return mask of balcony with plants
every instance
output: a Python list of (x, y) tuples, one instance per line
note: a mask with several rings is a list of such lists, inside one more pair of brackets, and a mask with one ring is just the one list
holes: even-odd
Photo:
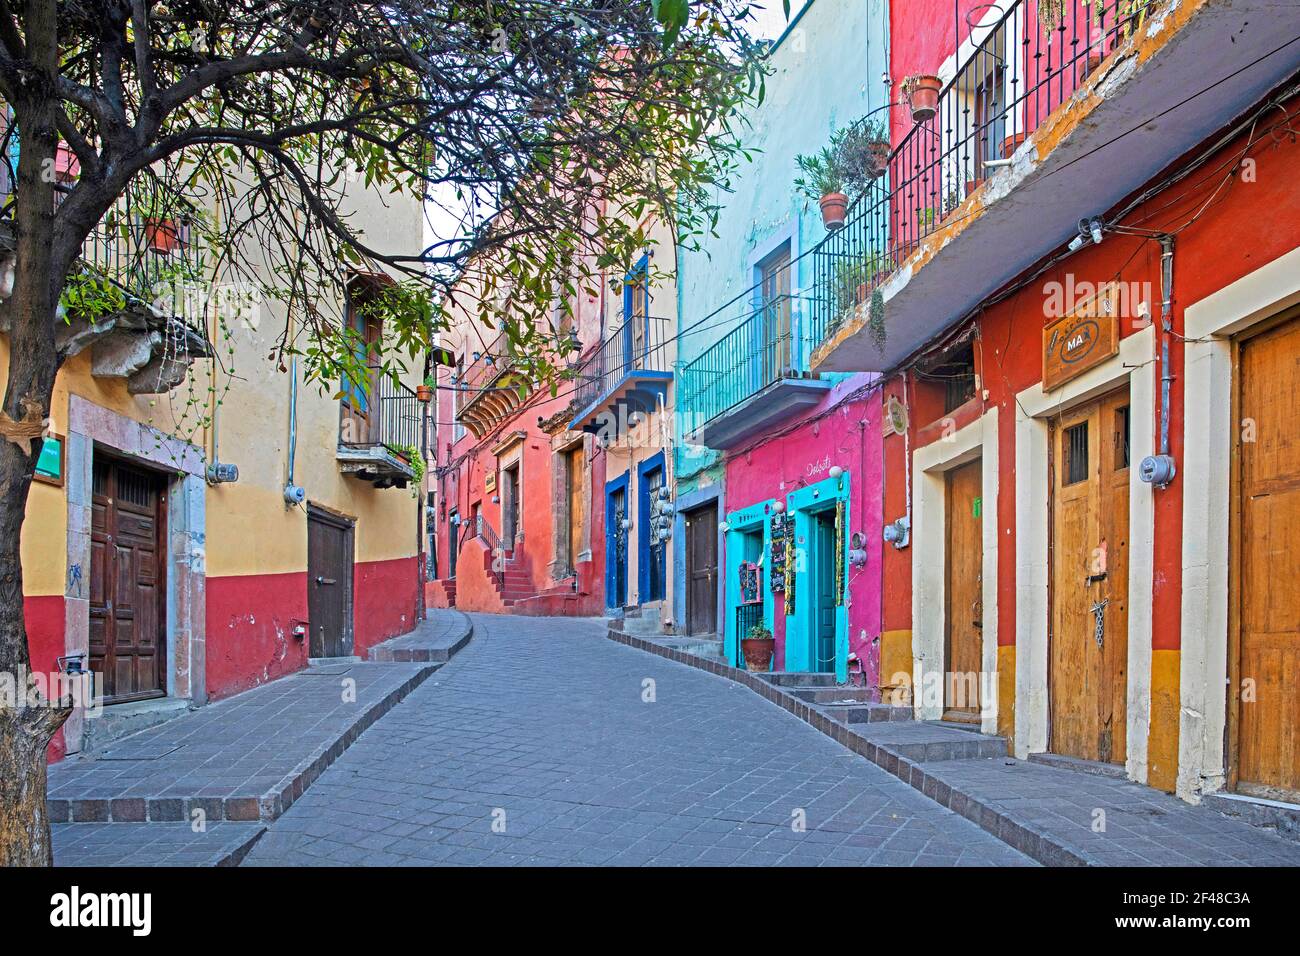
[[(818, 340), (809, 336), (817, 312), (814, 299), (799, 290), (802, 261), (786, 258), (777, 264), (757, 267), (758, 283), (697, 324), (704, 327), (722, 325), (728, 331), (682, 368), (677, 400), (688, 442), (725, 451), (821, 402), (832, 383), (809, 370), (808, 356)], [(842, 228), (846, 208), (883, 175), (889, 152), (888, 132), (881, 121), (870, 117), (832, 133), (827, 144), (816, 153), (795, 157), (799, 173), (793, 184), (798, 194), (820, 208), (823, 223), (830, 229)], [(856, 266), (841, 275), (849, 296), (863, 280), (854, 277)]]
[[(87, 237), (78, 269), (68, 278), (60, 304), (56, 342), (61, 352), (69, 358), (89, 349), (93, 376), (125, 379), (130, 394), (163, 394), (182, 382), (192, 361), (212, 355), (204, 320), (213, 290), (208, 273), (207, 250), (212, 238), (204, 211), (178, 197), (164, 185), (147, 178), (134, 183)], [(8, 162), (1, 162), (5, 191), (0, 201), (0, 272), (13, 274), (12, 173)], [(60, 149), (55, 166), (56, 186), (73, 182), (78, 174), (76, 160), (68, 150)], [(0, 331), (7, 331), (10, 318), (6, 309), (0, 306)], [(9, 287), (9, 279), (0, 275), (0, 289)], [(56, 189), (56, 205), (62, 198), (62, 190)]]
[(1014, 0), (1002, 5), (954, 6), (955, 35), (966, 38), (938, 73), (907, 76), (899, 108), (910, 114), (911, 125), (890, 151), (885, 174), (852, 198), (840, 223), (827, 219), (831, 234), (813, 252), (813, 291), (808, 304), (809, 367), (820, 372), (883, 371), (897, 367), (929, 341), (973, 313), (982, 301), (1067, 243), (1074, 248), (1105, 238), (1108, 213), (1179, 157), (1224, 128), (1294, 71), (1294, 57), (1273, 56), (1282, 35), (1300, 32), (1300, 12), (1292, 8), (1286, 29), (1203, 0), (1173, 5), (1164, 0)]

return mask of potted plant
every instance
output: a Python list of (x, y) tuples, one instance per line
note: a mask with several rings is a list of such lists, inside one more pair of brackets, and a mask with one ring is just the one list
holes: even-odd
[(1011, 134), (1005, 137), (1002, 144), (1002, 152), (1001, 154), (1003, 158), (1010, 158), (1016, 150), (1027, 138), (1026, 132), (1020, 132)]
[(818, 153), (809, 156), (799, 155), (795, 159), (802, 173), (795, 181), (794, 186), (807, 197), (819, 203), (825, 227), (832, 231), (841, 228), (844, 224), (849, 198), (844, 192), (844, 177), (837, 153), (831, 146), (826, 146)]
[(942, 83), (938, 76), (933, 74), (915, 74), (906, 78), (902, 85), (902, 91), (909, 104), (914, 124), (920, 124), (930, 119), (937, 113), (939, 96), (942, 89)]
[(867, 122), (860, 121), (847, 128), (832, 135), (831, 148), (836, 154), (846, 182), (846, 191), (852, 194), (864, 192), (873, 180), (877, 179), (886, 171), (891, 150), (888, 130), (880, 119)]
[(752, 672), (764, 672), (769, 671), (774, 654), (775, 642), (773, 635), (762, 623), (753, 625), (745, 638), (741, 639), (741, 646), (747, 669)]
[(431, 375), (415, 387), (416, 395), (418, 401), (425, 404), (431, 403), (436, 385)]

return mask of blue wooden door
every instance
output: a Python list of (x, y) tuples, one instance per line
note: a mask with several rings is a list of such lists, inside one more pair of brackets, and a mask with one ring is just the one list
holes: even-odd
[(815, 539), (815, 598), (816, 602), (812, 640), (813, 657), (811, 670), (818, 672), (834, 672), (836, 663), (835, 646), (836, 633), (835, 550), (835, 533), (834, 512), (822, 512), (815, 516), (813, 524)]

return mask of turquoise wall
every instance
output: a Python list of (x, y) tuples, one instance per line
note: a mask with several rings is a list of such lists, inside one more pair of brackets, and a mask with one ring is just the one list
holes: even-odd
[[(888, 0), (811, 0), (796, 17), (770, 52), (765, 102), (749, 111), (744, 143), (755, 154), (732, 181), (733, 192), (718, 197), (724, 208), (715, 236), (704, 241), (702, 251), (678, 250), (678, 368), (694, 359), (746, 317), (752, 308), (747, 296), (701, 323), (705, 318), (754, 284), (756, 263), (788, 239), (793, 258), (809, 250), (826, 235), (817, 204), (795, 193), (796, 155), (814, 153), (826, 144), (833, 129), (844, 127), (888, 101), (889, 89), (882, 79), (887, 72)], [(689, 485), (694, 474), (717, 463), (716, 452), (679, 443), (675, 472), (678, 481)], [(798, 262), (792, 281), (797, 331), (799, 293), (812, 285), (812, 256)], [(683, 435), (688, 425), (679, 415), (677, 435)], [(802, 351), (802, 333), (795, 332)]]

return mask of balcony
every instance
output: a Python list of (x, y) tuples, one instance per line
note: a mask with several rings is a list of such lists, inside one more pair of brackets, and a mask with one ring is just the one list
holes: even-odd
[[(81, 266), (87, 274), (109, 283), (121, 293), (122, 308), (108, 314), (82, 316), (70, 309), (56, 318), (56, 345), (68, 358), (91, 348), (91, 371), (98, 378), (125, 378), (129, 394), (163, 394), (183, 382), (192, 361), (212, 355), (203, 320), (214, 290), (206, 268), (201, 216), (188, 206), (169, 217), (150, 217), (142, 211), (157, 205), (147, 185), (133, 184), (125, 195), (94, 228), (83, 245)], [(13, 249), (12, 223), (0, 221), (0, 256)], [(69, 182), (75, 174), (65, 162), (55, 172)], [(0, 331), (8, 331), (9, 313), (0, 308)]]
[(671, 322), (663, 317), (635, 316), (626, 321), (602, 343), (580, 369), (575, 390), (575, 406), (580, 410), (570, 424), (571, 429), (607, 433), (614, 439), (622, 432), (631, 413), (650, 414), (661, 398), (666, 401), (668, 385), (673, 376), (670, 358)]
[(481, 439), (514, 414), (531, 390), (531, 385), (523, 374), (515, 368), (508, 339), (503, 332), (480, 353), (475, 354), (470, 364), (456, 382), (454, 418), (470, 430), (476, 439)]
[(395, 487), (404, 488), (416, 475), (415, 463), (422, 454), (422, 425), (424, 418), (424, 406), (412, 391), (380, 370), (372, 368), (369, 389), (353, 389), (341, 404), (339, 437), (336, 457), (342, 472), (369, 482), (378, 488)]
[(689, 443), (721, 450), (729, 449), (820, 402), (832, 384), (800, 370), (800, 351), (794, 331), (798, 322), (795, 297), (784, 293), (763, 301), (717, 342), (682, 368), (677, 404), (683, 419), (683, 433)]
[(1060, 0), (1056, 18), (1040, 16), (1039, 3), (1018, 0), (986, 7), (947, 69), (936, 115), (913, 126), (891, 153), (887, 175), (854, 203), (844, 229), (828, 238), (814, 253), (814, 299), (808, 331), (814, 345), (809, 365), (819, 371), (885, 371), (897, 367), (932, 339), (968, 316), (983, 300), (1076, 236), (1082, 219), (1105, 215), (1178, 158), (1233, 121), (1295, 71), (1295, 55), (1280, 44), (1300, 33), (1300, 7), (1248, 0), (1227, 4), (1206, 0)]

